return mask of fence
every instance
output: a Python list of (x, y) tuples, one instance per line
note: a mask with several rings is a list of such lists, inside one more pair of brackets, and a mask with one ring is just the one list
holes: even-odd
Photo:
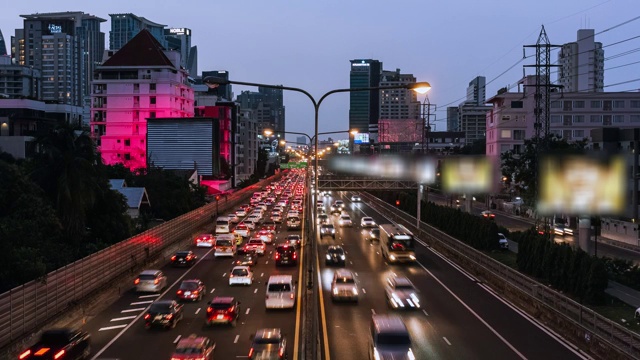
[(217, 211), (225, 211), (242, 202), (254, 191), (281, 176), (277, 175), (222, 198), (219, 202), (213, 202), (155, 227), (47, 274), (41, 279), (35, 280), (13, 289), (0, 295), (0, 348), (37, 330), (62, 312), (98, 290), (103, 289), (111, 282), (146, 261), (161, 253), (167, 247), (189, 236), (212, 220), (212, 215)]
[(640, 358), (640, 335), (608, 319), (537, 281), (510, 268), (454, 238), (422, 222), (419, 229), (415, 228), (416, 218), (369, 194), (361, 193), (369, 205), (394, 221), (405, 226), (420, 238), (462, 263), (467, 269), (479, 274), (496, 290), (500, 292), (512, 301), (521, 305), (532, 315), (545, 323), (564, 327), (564, 335), (574, 342), (581, 341), (592, 353), (603, 356), (602, 358), (613, 358), (614, 352), (635, 359)]

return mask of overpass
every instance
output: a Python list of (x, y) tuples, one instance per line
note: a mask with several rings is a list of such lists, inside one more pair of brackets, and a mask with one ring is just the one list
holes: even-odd
[(417, 182), (408, 180), (388, 179), (377, 177), (350, 176), (336, 175), (320, 175), (318, 178), (318, 190), (325, 190), (357, 191), (372, 190), (396, 190), (417, 189)]

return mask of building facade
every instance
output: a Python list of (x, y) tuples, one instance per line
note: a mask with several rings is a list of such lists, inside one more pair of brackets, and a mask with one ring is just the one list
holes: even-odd
[(239, 110), (238, 119), (238, 124), (236, 136), (236, 152), (237, 156), (236, 179), (240, 181), (248, 179), (255, 171), (258, 154), (258, 131), (257, 122), (253, 113), (253, 110), (247, 109)]
[(167, 41), (168, 50), (172, 50), (180, 52), (181, 56), (181, 66), (188, 70), (191, 77), (197, 77), (197, 47), (191, 47), (191, 29), (185, 28), (170, 28), (168, 29), (164, 29), (164, 34)]
[(169, 48), (167, 40), (165, 37), (165, 31), (166, 25), (153, 22), (143, 17), (137, 16), (131, 13), (122, 13), (118, 14), (109, 14), (111, 21), (111, 29), (109, 33), (109, 50), (118, 50), (130, 41), (143, 29), (152, 34), (164, 49), (168, 49)]
[(303, 146), (307, 145), (307, 140), (309, 139), (305, 136), (297, 136), (296, 139), (296, 145)]
[[(404, 120), (412, 122), (421, 119), (420, 108), (420, 102), (418, 101), (416, 92), (409, 89), (391, 89), (379, 91), (380, 95), (380, 107), (378, 125), (376, 129), (370, 129), (370, 138), (377, 142), (378, 138), (379, 128), (381, 119), (390, 120)], [(396, 71), (382, 71), (379, 86), (398, 86), (416, 84), (416, 78), (411, 74), (402, 74), (398, 68)]]
[(103, 160), (107, 164), (121, 163), (133, 170), (147, 167), (147, 150), (146, 139), (148, 118), (186, 118), (194, 116), (194, 94), (186, 71), (180, 67), (180, 56), (178, 52), (164, 50), (161, 45), (150, 32), (143, 30), (117, 52), (107, 51), (105, 61), (97, 70), (93, 86), (90, 127), (92, 136), (95, 140)]
[(61, 12), (57, 13), (44, 13), (20, 16), (24, 18), (24, 29), (16, 29), (15, 36), (12, 40), (12, 56), (19, 65), (31, 66), (42, 71), (42, 100), (53, 101), (76, 106), (84, 106), (84, 100), (90, 93), (90, 86), (93, 72), (99, 64), (104, 51), (105, 34), (100, 31), (100, 24), (107, 20), (81, 12)]
[(23, 65), (12, 64), (11, 58), (5, 55), (0, 57), (0, 99), (5, 98), (27, 98), (37, 100), (41, 97), (41, 70)]
[(464, 132), (465, 145), (470, 145), (474, 142), (485, 138), (486, 122), (486, 113), (491, 109), (491, 105), (486, 105), (486, 79), (482, 76), (478, 76), (470, 81), (466, 93), (466, 100), (455, 107), (447, 107), (447, 130)]
[[(360, 91), (358, 92), (350, 92), (349, 125), (349, 130), (356, 130), (360, 133), (368, 133), (377, 129), (378, 121), (380, 118), (380, 91)], [(371, 59), (356, 59), (350, 61), (350, 89), (357, 88), (375, 87), (379, 86), (382, 68), (382, 62)]]
[(3, 56), (8, 55), (7, 51), (7, 47), (6, 42), (3, 35), (1, 29), (0, 32), (0, 56)]
[(577, 33), (577, 41), (565, 44), (561, 48), (558, 54), (558, 84), (563, 86), (563, 92), (602, 92), (604, 85), (604, 51), (600, 42), (595, 42), (595, 34), (593, 29), (580, 29)]
[(271, 130), (276, 137), (284, 138), (285, 126), (285, 108), (283, 104), (283, 95), (281, 89), (272, 89), (260, 87), (258, 92), (246, 91), (242, 91), (236, 100), (239, 103), (242, 110), (251, 110), (257, 122), (258, 130), (259, 134), (263, 134), (266, 129)]

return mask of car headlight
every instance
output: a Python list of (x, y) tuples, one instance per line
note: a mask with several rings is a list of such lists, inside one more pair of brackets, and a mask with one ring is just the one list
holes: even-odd
[(346, 256), (344, 255), (342, 255), (340, 256), (341, 260), (345, 260), (346, 258)]
[(393, 260), (397, 259), (396, 258), (395, 255), (390, 255), (390, 259)]
[(331, 258), (331, 257), (328, 253), (326, 256), (327, 261), (328, 260), (332, 259)]
[(411, 260), (416, 260), (416, 257), (413, 255), (411, 255), (409, 256)]
[(334, 295), (338, 295), (338, 290), (335, 286), (333, 289), (333, 293)]
[(380, 356), (376, 348), (374, 348), (374, 359), (376, 360), (380, 360)]
[(407, 355), (408, 359), (413, 360), (415, 360), (415, 357), (413, 353), (411, 348), (410, 348), (407, 353)]
[(331, 232), (334, 233), (335, 233), (335, 229), (332, 229)]
[(358, 291), (357, 288), (353, 287), (355, 288), (352, 288), (352, 291), (353, 295), (358, 295)]

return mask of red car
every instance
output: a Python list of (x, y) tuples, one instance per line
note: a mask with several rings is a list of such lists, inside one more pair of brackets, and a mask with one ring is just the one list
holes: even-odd
[(209, 360), (213, 359), (213, 354), (216, 345), (212, 340), (207, 337), (200, 337), (192, 333), (189, 337), (183, 338), (179, 341), (177, 346), (171, 358), (173, 360), (189, 360), (194, 359)]
[(180, 300), (186, 300), (197, 301), (201, 300), (204, 294), (206, 294), (206, 287), (203, 282), (197, 279), (193, 279), (191, 280), (186, 280), (182, 281), (180, 287), (177, 291), (177, 298)]
[(206, 312), (206, 325), (210, 326), (216, 324), (229, 324), (233, 327), (236, 327), (240, 312), (240, 302), (233, 297), (215, 297), (208, 305)]

